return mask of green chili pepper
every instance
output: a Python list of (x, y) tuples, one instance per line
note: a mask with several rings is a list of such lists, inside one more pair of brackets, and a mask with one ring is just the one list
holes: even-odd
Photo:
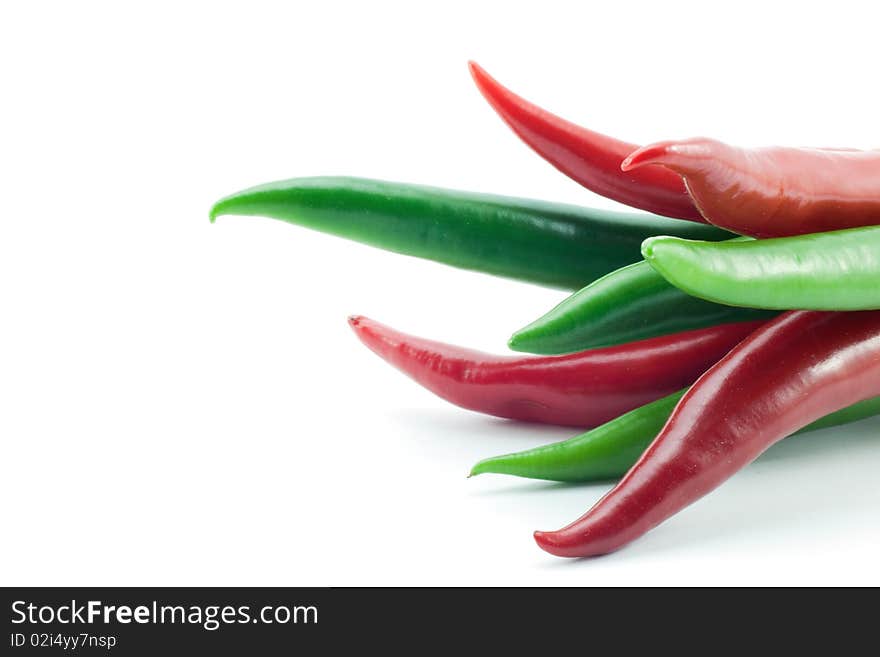
[[(640, 407), (588, 432), (567, 440), (511, 454), (484, 459), (472, 468), (470, 476), (485, 473), (499, 473), (529, 478), (568, 482), (589, 482), (616, 479), (624, 475), (639, 458), (663, 427), (676, 404), (686, 391), (685, 389)], [(853, 422), (880, 414), (880, 397), (874, 397), (832, 413), (804, 427), (797, 434)]]
[(746, 242), (717, 244), (666, 237), (649, 238), (642, 246), (643, 256), (655, 270), (674, 286), (695, 297), (733, 306), (774, 309), (843, 310), (880, 309), (880, 226)]
[(211, 221), (222, 214), (267, 216), (389, 250), (458, 267), (566, 289), (577, 289), (606, 272), (638, 260), (639, 246), (645, 238), (659, 234), (711, 240), (728, 238), (730, 233), (708, 226), (646, 214), (629, 214), (530, 200), (355, 178), (319, 177), (287, 180), (248, 189), (222, 199), (211, 209)]
[(548, 313), (514, 334), (508, 342), (510, 349), (531, 353), (553, 355), (612, 345), (721, 324), (769, 318), (773, 313), (714, 304), (689, 296), (668, 283), (645, 262), (641, 261), (611, 272), (570, 296)]

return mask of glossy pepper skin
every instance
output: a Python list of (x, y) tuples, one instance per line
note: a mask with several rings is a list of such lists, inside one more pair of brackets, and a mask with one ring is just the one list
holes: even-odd
[(614, 271), (597, 280), (564, 300), (545, 315), (513, 334), (508, 343), (509, 347), (516, 351), (547, 355), (562, 354), (634, 341), (722, 324), (772, 318), (774, 313), (716, 304), (692, 297), (670, 284), (647, 263), (642, 261)]
[(670, 283), (692, 296), (722, 304), (770, 309), (853, 310), (880, 308), (880, 227), (868, 227), (790, 237), (741, 242), (729, 241), (718, 245), (669, 237), (648, 238), (643, 244), (642, 252), (649, 265)]
[[(510, 454), (488, 458), (479, 462), (472, 468), (470, 476), (486, 473), (505, 474), (528, 478), (575, 483), (586, 483), (619, 479), (631, 468), (663, 427), (674, 408), (686, 391), (681, 390), (624, 414), (590, 431), (566, 440)], [(797, 431), (794, 435), (853, 422), (880, 414), (880, 397), (874, 397), (830, 414)]]
[(593, 192), (627, 205), (661, 215), (700, 222), (704, 221), (687, 194), (682, 180), (675, 173), (658, 168), (624, 172), (620, 168), (622, 162), (637, 146), (586, 129), (552, 114), (515, 94), (500, 84), (475, 62), (469, 62), (470, 72), (480, 92), (510, 128), (533, 150), (563, 173)]
[(787, 236), (880, 224), (880, 151), (866, 151), (772, 147), (757, 149), (742, 149), (705, 138), (661, 142), (638, 149), (623, 161), (622, 171), (635, 172), (661, 167), (681, 175), (695, 204), (704, 218), (713, 224), (743, 235), (758, 237)]
[(564, 289), (576, 289), (608, 271), (637, 260), (640, 243), (651, 235), (668, 234), (697, 239), (724, 239), (728, 234), (715, 228), (643, 214), (626, 214), (537, 201), (357, 178), (317, 177), (281, 181), (244, 190), (218, 201), (211, 210), (211, 221), (221, 215), (254, 215), (271, 217), (388, 250), (464, 268)]
[(378, 356), (438, 396), (460, 407), (499, 417), (524, 421), (583, 427), (596, 426), (691, 383), (734, 346), (759, 326), (760, 322), (722, 326), (562, 357), (533, 357), (497, 356), (407, 335), (364, 317), (354, 316), (348, 320), (359, 339)]
[(704, 374), (681, 399), (657, 437), (620, 482), (580, 519), (557, 531), (534, 533), (540, 547), (557, 556), (584, 557), (609, 553), (629, 543), (723, 483), (776, 442), (825, 415), (880, 394), (880, 311), (840, 313), (792, 310), (755, 331)]

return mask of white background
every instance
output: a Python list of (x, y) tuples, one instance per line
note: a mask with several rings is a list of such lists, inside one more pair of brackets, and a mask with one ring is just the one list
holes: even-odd
[(490, 475), (464, 479), (476, 459), (571, 436), (572, 430), (516, 425), (453, 408), (392, 370), (359, 344), (345, 323), (346, 314), (361, 313), (413, 333), (493, 351), (503, 350), (508, 334), (558, 302), (565, 294), (393, 255), (267, 219), (227, 217), (210, 226), (206, 212), (216, 198), (253, 184), (292, 176), (348, 174), (613, 207), (556, 172), (516, 139), (478, 95), (465, 66), (471, 57), (516, 91), (570, 119), (635, 142), (706, 134), (736, 143), (872, 147), (879, 145), (876, 18), (846, 3), (729, 5), (721, 11), (709, 3), (543, 3), (318, 3), (4, 3), (0, 13), (0, 486), (0, 581), (4, 584), (338, 585), (381, 584), (880, 584), (876, 550), (880, 536), (880, 419), (811, 435), (780, 445), (718, 490), (628, 548), (596, 561), (564, 561), (545, 554), (532, 543), (531, 530), (557, 528), (583, 513), (608, 487), (555, 485)]

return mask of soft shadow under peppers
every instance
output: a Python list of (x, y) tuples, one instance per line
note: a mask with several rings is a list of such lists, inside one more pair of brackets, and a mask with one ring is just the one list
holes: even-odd
[(845, 312), (791, 311), (759, 328), (705, 373), (681, 399), (657, 437), (620, 482), (580, 519), (557, 531), (534, 533), (538, 545), (552, 554), (569, 557), (595, 556), (611, 552), (629, 543), (719, 486), (776, 442), (830, 413), (880, 394), (880, 311)]

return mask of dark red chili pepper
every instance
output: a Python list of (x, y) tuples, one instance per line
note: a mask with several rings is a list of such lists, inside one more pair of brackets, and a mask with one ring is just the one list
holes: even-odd
[(763, 323), (747, 322), (717, 326), (649, 339), (637, 342), (561, 356), (538, 357), (497, 356), (404, 334), (365, 317), (355, 316), (348, 321), (361, 341), (379, 356), (426, 388), (449, 402), (474, 411), (517, 420), (583, 427), (594, 427), (690, 384), (735, 345)]
[(697, 207), (705, 219), (713, 224), (741, 234), (759, 237), (787, 236), (880, 224), (880, 151), (858, 151), (842, 149), (771, 148), (749, 149), (736, 148), (714, 140), (699, 138), (682, 141), (661, 142), (638, 149), (623, 161), (622, 170), (632, 172), (661, 168), (681, 174)]
[(659, 168), (653, 168), (623, 173), (620, 164), (637, 146), (591, 131), (558, 117), (522, 98), (500, 84), (475, 62), (469, 62), (470, 71), (475, 82), (484, 97), (514, 132), (537, 153), (562, 172), (593, 192), (627, 205), (670, 217), (699, 221), (704, 221), (688, 195), (681, 179), (673, 172)]
[(759, 328), (704, 374), (684, 396), (657, 437), (623, 479), (586, 514), (560, 531), (534, 533), (539, 546), (555, 555), (571, 557), (593, 556), (611, 552), (635, 539), (720, 485), (776, 442), (821, 417), (880, 393), (880, 311), (843, 312), (791, 311)]

